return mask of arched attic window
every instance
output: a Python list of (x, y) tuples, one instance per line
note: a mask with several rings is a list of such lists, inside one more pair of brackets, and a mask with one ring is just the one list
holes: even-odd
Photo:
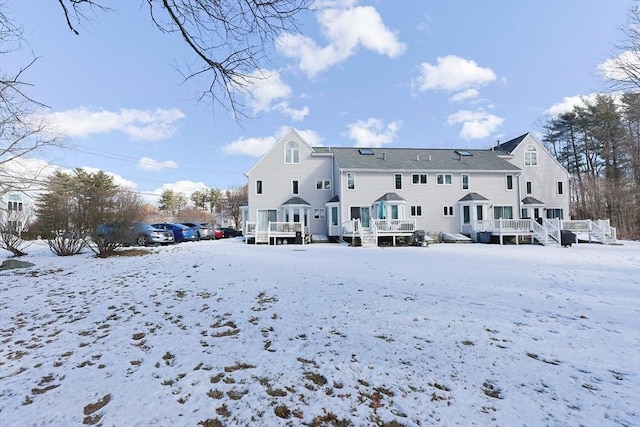
[(529, 145), (525, 148), (524, 157), (524, 162), (525, 166), (537, 166), (538, 162), (537, 154), (537, 150), (535, 146), (531, 145)]
[(299, 163), (299, 147), (297, 143), (293, 141), (288, 141), (285, 146), (285, 164), (295, 164)]

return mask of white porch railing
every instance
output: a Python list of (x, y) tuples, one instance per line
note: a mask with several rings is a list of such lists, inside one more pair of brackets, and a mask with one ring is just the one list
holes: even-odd
[(571, 231), (576, 234), (585, 236), (589, 242), (611, 243), (617, 241), (617, 232), (616, 228), (610, 226), (610, 220), (588, 220), (562, 220), (561, 223), (562, 228)]
[(297, 233), (301, 233), (303, 245), (305, 241), (305, 235), (309, 233), (309, 228), (305, 226), (300, 222), (295, 223), (285, 222), (268, 222), (266, 231), (258, 228), (256, 223), (252, 222), (247, 222), (246, 225), (245, 242), (248, 242), (249, 238), (253, 238), (255, 243), (270, 243), (272, 238), (291, 238), (296, 237)]
[(416, 229), (416, 221), (413, 219), (371, 219), (372, 223), (375, 227), (379, 235), (408, 234), (412, 234)]

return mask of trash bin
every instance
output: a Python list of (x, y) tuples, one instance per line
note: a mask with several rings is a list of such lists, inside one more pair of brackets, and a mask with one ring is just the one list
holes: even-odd
[(569, 247), (573, 244), (577, 243), (577, 238), (576, 234), (568, 230), (562, 230), (560, 231), (560, 235), (561, 245), (564, 247)]
[(491, 232), (480, 232), (479, 234), (478, 232), (479, 238), (479, 242), (482, 243), (487, 244), (491, 243)]
[(423, 246), (426, 242), (426, 234), (424, 230), (415, 230), (413, 234), (413, 244), (417, 246)]
[(302, 244), (302, 232), (300, 231), (296, 231), (295, 238), (295, 243), (298, 244)]

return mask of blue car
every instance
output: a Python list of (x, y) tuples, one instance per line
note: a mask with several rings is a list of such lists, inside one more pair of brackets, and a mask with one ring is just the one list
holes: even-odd
[(197, 229), (180, 224), (172, 223), (157, 223), (152, 225), (155, 229), (170, 230), (173, 232), (174, 240), (177, 243), (187, 241), (195, 241), (199, 240), (199, 237)]

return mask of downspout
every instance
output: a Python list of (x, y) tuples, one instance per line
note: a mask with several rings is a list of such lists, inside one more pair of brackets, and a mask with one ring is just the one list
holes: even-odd
[(517, 180), (517, 201), (518, 213), (517, 217), (521, 220), (522, 209), (521, 186), (521, 182), (520, 177), (521, 179), (521, 173), (516, 174)]

